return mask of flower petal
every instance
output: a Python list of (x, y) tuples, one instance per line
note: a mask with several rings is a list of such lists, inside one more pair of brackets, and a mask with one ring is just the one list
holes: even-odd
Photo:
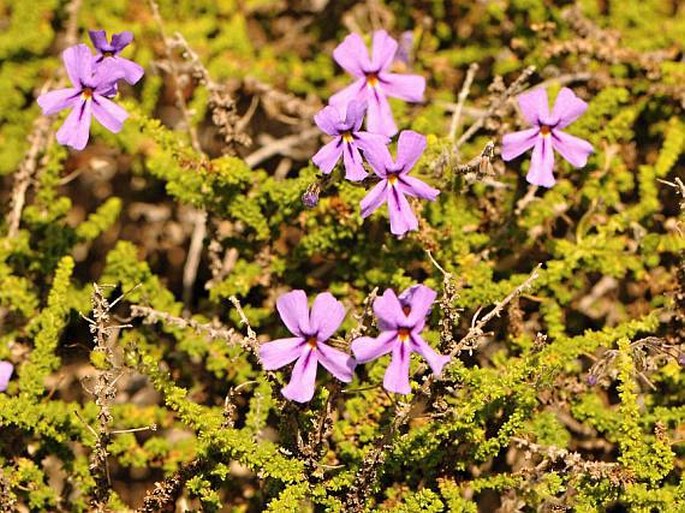
[(118, 52), (122, 50), (132, 42), (133, 36), (132, 32), (128, 31), (124, 31), (117, 34), (113, 34), (111, 40), (111, 44), (114, 49)]
[(554, 160), (553, 149), (551, 141), (551, 137), (540, 137), (536, 142), (532, 155), (529, 171), (526, 177), (527, 181), (532, 184), (549, 188), (553, 186), (555, 182), (553, 174)]
[(309, 311), (307, 301), (307, 296), (303, 290), (294, 290), (280, 296), (277, 301), (277, 309), (286, 327), (295, 335), (303, 337), (309, 337), (312, 333), (309, 322)]
[(93, 70), (93, 56), (89, 48), (84, 44), (78, 44), (65, 49), (62, 54), (62, 58), (69, 78), (74, 87), (81, 90), (84, 82), (91, 78)]
[(563, 87), (557, 95), (551, 117), (557, 121), (555, 128), (563, 129), (581, 116), (588, 109), (588, 104), (584, 101), (575, 95), (571, 89)]
[(588, 157), (593, 151), (592, 145), (587, 141), (571, 135), (559, 130), (552, 130), (552, 144), (555, 150), (561, 154), (561, 156), (575, 167), (582, 167), (586, 165)]
[(408, 344), (398, 340), (394, 345), (392, 352), (392, 359), (385, 373), (383, 385), (386, 390), (401, 394), (407, 394), (411, 392), (411, 387), (409, 381), (409, 375), (410, 357), (411, 351)]
[(58, 90), (50, 91), (39, 96), (37, 102), (41, 108), (44, 115), (50, 115), (58, 112), (72, 105), (77, 102), (80, 91), (74, 88), (67, 88)]
[(312, 334), (316, 334), (318, 342), (324, 342), (330, 338), (340, 326), (346, 314), (344, 306), (332, 294), (325, 292), (317, 295), (312, 306), (310, 316), (309, 322)]
[(402, 292), (399, 298), (401, 304), (409, 304), (410, 310), (407, 319), (408, 325), (413, 326), (424, 320), (429, 313), (432, 306), (438, 294), (429, 287), (420, 284), (409, 288)]
[(366, 82), (366, 78), (360, 78), (340, 91), (332, 95), (329, 99), (329, 104), (342, 110), (347, 108), (347, 105), (352, 101), (365, 102), (368, 97), (368, 92)]
[(395, 163), (402, 168), (402, 173), (407, 173), (412, 169), (423, 153), (426, 147), (426, 137), (412, 130), (403, 130), (399, 135), (397, 146), (397, 155)]
[(371, 71), (378, 72), (389, 68), (393, 61), (398, 47), (397, 41), (390, 36), (385, 30), (379, 30), (373, 33), (372, 51), (371, 68), (366, 70)]
[[(355, 133), (355, 143), (365, 154), (368, 152), (383, 152), (383, 148), (386, 148), (387, 157), (391, 163), (392, 159), (387, 151), (387, 146), (391, 140), (386, 136), (364, 131), (359, 131)], [(382, 166), (384, 171), (384, 166)]]
[(10, 362), (4, 361), (0, 361), (0, 392), (4, 392), (7, 389), (9, 381), (13, 373), (14, 367)]
[(381, 206), (387, 200), (387, 193), (388, 183), (386, 180), (382, 180), (372, 188), (362, 200), (360, 203), (361, 213), (362, 218), (366, 218)]
[(395, 330), (399, 327), (405, 325), (406, 317), (403, 312), (401, 303), (396, 294), (392, 289), (386, 289), (383, 294), (375, 299), (373, 305), (374, 314), (376, 315), (379, 327), (381, 331), (391, 331)]
[(345, 169), (346, 171), (345, 178), (352, 181), (360, 181), (367, 177), (368, 175), (362, 164), (362, 158), (356, 145), (348, 143), (344, 145), (343, 156)]
[(358, 132), (362, 125), (364, 116), (367, 109), (367, 105), (366, 102), (361, 102), (353, 100), (348, 103), (345, 119), (345, 125), (353, 132)]
[(265, 370), (274, 370), (282, 367), (290, 363), (299, 357), (302, 352), (302, 345), (306, 343), (304, 339), (299, 337), (276, 340), (262, 344), (259, 348), (259, 355), (262, 366)]
[(382, 88), (386, 95), (414, 103), (422, 102), (424, 99), (424, 94), (426, 85), (426, 81), (424, 77), (417, 75), (389, 73), (384, 73), (378, 76), (382, 86)]
[(521, 94), (517, 98), (523, 117), (531, 124), (536, 126), (541, 118), (545, 119), (549, 118), (549, 104), (546, 89), (540, 87), (531, 91)]
[(368, 55), (368, 50), (361, 36), (355, 33), (351, 33), (334, 49), (333, 54), (334, 60), (346, 71), (356, 77), (365, 77), (365, 71), (370, 69), (370, 63)]
[(321, 365), (340, 381), (348, 383), (352, 381), (354, 370), (356, 363), (354, 359), (349, 355), (326, 344), (320, 343), (317, 344), (318, 360)]
[(317, 126), (325, 133), (332, 136), (340, 135), (337, 126), (340, 122), (341, 118), (339, 110), (335, 107), (328, 105), (314, 115), (314, 120)]
[(401, 175), (398, 179), (398, 184), (396, 184), (404, 194), (411, 196), (434, 201), (440, 193), (440, 191), (431, 187), (421, 180), (408, 175)]
[(122, 71), (124, 80), (128, 83), (132, 85), (136, 84), (144, 75), (144, 68), (135, 62), (125, 58), (117, 56), (106, 58), (106, 60), (112, 60), (121, 71)]
[[(387, 170), (394, 165), (388, 146), (384, 144), (378, 144), (371, 146), (367, 145), (364, 156), (378, 177), (383, 178), (387, 177)], [(376, 134), (381, 137), (385, 137), (384, 135)]]
[(109, 43), (106, 36), (106, 32), (103, 30), (89, 30), (89, 36), (94, 47), (94, 48), (100, 52), (113, 51), (113, 49)]
[(508, 134), (503, 137), (502, 144), (502, 150), (501, 155), (503, 160), (508, 161), (512, 160), (532, 148), (535, 144), (540, 131), (538, 127), (528, 129)]
[(312, 162), (325, 174), (330, 174), (339, 160), (343, 150), (343, 146), (341, 137), (337, 137), (322, 147), (312, 158)]
[(314, 394), (317, 369), (318, 367), (318, 361), (316, 353), (307, 345), (293, 368), (290, 383), (282, 389), (282, 395), (290, 400), (302, 403), (311, 400)]
[(92, 100), (85, 101), (82, 98), (74, 107), (56, 134), (56, 139), (60, 144), (72, 147), (77, 150), (81, 150), (85, 148), (89, 138), (89, 132), (91, 121), (91, 116)]
[(390, 220), (390, 225), (391, 233), (395, 235), (403, 235), (409, 231), (418, 229), (418, 221), (405, 196), (397, 187), (391, 187), (387, 196), (388, 208)]
[(415, 351), (425, 358), (436, 377), (440, 375), (445, 364), (447, 364), (450, 360), (449, 356), (438, 354), (432, 347), (426, 343), (420, 335), (412, 333), (411, 337), (411, 341)]
[(358, 363), (365, 363), (376, 359), (392, 351), (393, 345), (397, 338), (397, 332), (393, 330), (391, 331), (382, 331), (377, 338), (367, 337), (361, 337), (354, 340), (351, 345), (351, 349)]
[(368, 87), (371, 91), (368, 100), (368, 106), (366, 122), (367, 130), (370, 132), (376, 133), (391, 137), (397, 132), (397, 127), (388, 101), (384, 94), (377, 88)]
[(94, 95), (92, 102), (93, 103), (92, 108), (93, 114), (100, 124), (115, 134), (120, 131), (123, 125), (123, 122), (128, 118), (128, 113), (121, 107), (104, 96)]

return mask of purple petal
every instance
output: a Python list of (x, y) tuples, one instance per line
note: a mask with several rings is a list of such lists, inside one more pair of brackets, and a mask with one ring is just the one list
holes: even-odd
[(440, 193), (440, 191), (431, 187), (421, 180), (408, 175), (401, 175), (396, 186), (400, 189), (402, 193), (411, 196), (434, 201)]
[(397, 331), (382, 331), (379, 336), (375, 338), (369, 337), (361, 337), (353, 341), (351, 345), (351, 349), (358, 363), (365, 363), (376, 359), (392, 351), (393, 345), (397, 338)]
[(345, 144), (343, 152), (344, 164), (346, 172), (345, 178), (351, 181), (360, 181), (367, 177), (368, 175), (362, 164), (362, 158), (356, 145), (350, 144)]
[(537, 127), (536, 127), (508, 134), (503, 137), (502, 144), (502, 160), (509, 161), (519, 156), (534, 146), (541, 130)]
[(92, 109), (94, 117), (106, 128), (115, 134), (120, 131), (123, 125), (123, 122), (128, 118), (128, 113), (120, 106), (103, 96), (98, 95), (94, 95), (92, 102), (93, 102)]
[(345, 119), (345, 125), (353, 132), (357, 132), (360, 130), (367, 107), (366, 102), (361, 102), (353, 100), (348, 103)]
[(426, 85), (426, 81), (424, 77), (417, 75), (400, 74), (390, 73), (385, 73), (378, 76), (382, 84), (382, 88), (386, 95), (414, 103), (422, 102), (424, 99), (424, 93)]
[(324, 342), (330, 338), (340, 326), (345, 316), (345, 310), (341, 302), (335, 299), (332, 294), (326, 292), (317, 295), (311, 309), (309, 324), (313, 334), (316, 334), (318, 342)]
[(580, 117), (588, 109), (588, 104), (584, 101), (576, 96), (571, 89), (564, 87), (557, 95), (551, 117), (557, 121), (555, 128), (562, 129)]
[[(387, 170), (394, 165), (390, 152), (386, 144), (366, 145), (364, 156), (378, 177), (382, 178), (387, 177)], [(385, 136), (379, 134), (374, 134), (384, 138)]]
[(113, 51), (112, 47), (109, 43), (106, 36), (106, 32), (103, 30), (89, 30), (89, 35), (92, 43), (95, 49), (101, 52)]
[(387, 99), (384, 94), (375, 88), (370, 88), (373, 94), (369, 94), (367, 116), (366, 123), (368, 131), (391, 137), (397, 132), (397, 127), (395, 123), (391, 109)]
[(62, 58), (69, 78), (74, 87), (81, 90), (84, 83), (88, 83), (92, 77), (93, 67), (93, 56), (89, 48), (84, 44), (79, 44), (65, 49), (62, 54)]
[(396, 164), (402, 167), (402, 173), (407, 173), (412, 169), (421, 156), (425, 149), (426, 145), (426, 137), (412, 130), (404, 130), (399, 135), (397, 146), (397, 151)]
[(302, 352), (302, 345), (306, 343), (304, 339), (299, 337), (276, 340), (262, 344), (259, 348), (259, 355), (262, 365), (265, 370), (274, 370), (282, 367), (290, 363), (299, 357)]
[(311, 400), (314, 394), (315, 385), (318, 362), (316, 351), (313, 351), (309, 345), (306, 345), (295, 365), (293, 368), (290, 383), (282, 389), (282, 395), (290, 400), (303, 403)]
[(402, 306), (395, 292), (391, 289), (386, 289), (382, 296), (376, 298), (373, 304), (374, 313), (377, 318), (380, 330), (384, 332), (396, 330), (400, 326), (405, 326), (406, 322), (406, 317), (403, 311)]
[(534, 125), (538, 124), (539, 120), (549, 118), (549, 104), (546, 89), (542, 88), (538, 88), (522, 94), (517, 97), (518, 102), (524, 117), (530, 124)]
[(549, 188), (553, 186), (555, 182), (553, 174), (554, 160), (553, 149), (551, 141), (551, 137), (543, 137), (538, 138), (534, 147), (531, 160), (529, 171), (526, 177), (527, 181), (532, 184)]
[(584, 140), (566, 133), (560, 130), (552, 130), (552, 144), (555, 150), (559, 152), (561, 156), (575, 167), (582, 167), (586, 165), (588, 157), (593, 151), (592, 145), (588, 142)]
[(391, 233), (398, 236), (403, 235), (409, 231), (418, 229), (418, 221), (405, 196), (397, 187), (391, 187), (387, 197)]
[(410, 356), (411, 352), (409, 346), (406, 342), (402, 342), (398, 340), (394, 345), (392, 352), (392, 359), (385, 373), (383, 385), (386, 390), (401, 394), (407, 394), (411, 392), (411, 387), (409, 381), (409, 376)]
[(360, 78), (348, 86), (333, 95), (329, 99), (329, 104), (342, 110), (346, 108), (351, 101), (366, 102), (368, 95), (366, 82), (366, 78)]
[(435, 291), (424, 285), (417, 285), (404, 291), (399, 297), (402, 304), (404, 298), (410, 307), (409, 313), (407, 317), (407, 322), (409, 326), (414, 326), (421, 321), (423, 321), (430, 311), (431, 307), (437, 296)]
[(413, 31), (404, 31), (400, 36), (397, 53), (396, 52), (395, 59), (396, 61), (401, 62), (407, 65), (409, 64), (411, 59), (410, 56), (413, 46)]
[(325, 133), (332, 136), (340, 135), (338, 128), (341, 118), (339, 110), (335, 107), (328, 105), (314, 115), (314, 120), (317, 126)]
[(412, 344), (416, 352), (417, 352), (426, 359), (433, 372), (436, 377), (440, 375), (445, 364), (446, 364), (450, 361), (450, 357), (448, 356), (441, 355), (425, 342), (419, 334), (412, 334), (411, 337)]
[[(390, 154), (387, 151), (387, 145), (391, 142), (389, 138), (383, 135), (364, 131), (355, 132), (356, 141), (355, 141), (356, 145), (364, 152), (382, 152), (385, 147), (387, 155), (390, 162), (392, 161)], [(383, 165), (383, 171), (386, 169)]]
[(144, 74), (144, 68), (138, 64), (128, 59), (117, 56), (107, 57), (104, 60), (110, 60), (122, 71), (124, 80), (128, 83), (132, 85), (136, 84), (141, 79)]
[(312, 334), (309, 322), (309, 311), (307, 301), (307, 296), (303, 290), (294, 290), (280, 296), (277, 301), (277, 309), (284, 323), (291, 333), (298, 336), (306, 338)]
[(372, 188), (362, 200), (360, 204), (362, 218), (366, 218), (376, 210), (386, 201), (387, 195), (388, 182), (386, 180), (382, 180)]
[(10, 362), (4, 361), (0, 361), (0, 392), (4, 392), (7, 389), (9, 381), (13, 373), (14, 367)]
[(38, 97), (37, 102), (41, 108), (44, 115), (51, 115), (71, 106), (77, 101), (80, 94), (80, 91), (74, 88), (67, 88), (48, 92), (43, 94)]
[(56, 134), (56, 139), (60, 144), (72, 147), (77, 150), (81, 150), (85, 148), (89, 138), (89, 132), (91, 121), (91, 116), (92, 100), (85, 100), (81, 99), (76, 104)]
[(365, 77), (365, 71), (370, 69), (370, 63), (368, 55), (368, 50), (362, 38), (357, 33), (351, 33), (334, 49), (333, 54), (334, 60), (346, 71), (356, 77)]
[(318, 358), (319, 363), (334, 376), (339, 380), (347, 383), (352, 381), (354, 369), (356, 365), (355, 360), (349, 355), (326, 344), (320, 343), (317, 344)]
[(120, 52), (133, 41), (133, 36), (132, 32), (128, 31), (124, 31), (117, 34), (113, 34), (111, 40), (111, 44), (117, 52)]
[(343, 151), (342, 137), (337, 137), (322, 147), (312, 158), (313, 163), (325, 174), (330, 174), (338, 161)]
[(371, 69), (366, 70), (378, 72), (389, 68), (393, 61), (398, 47), (397, 41), (390, 36), (385, 30), (380, 30), (373, 33)]

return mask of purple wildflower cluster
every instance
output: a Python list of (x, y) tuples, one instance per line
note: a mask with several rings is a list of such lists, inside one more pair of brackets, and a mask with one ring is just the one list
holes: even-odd
[(91, 121), (91, 116), (107, 129), (115, 133), (120, 131), (128, 115), (126, 111), (110, 99), (117, 94), (117, 81), (122, 79), (131, 84), (138, 82), (145, 72), (142, 67), (120, 55), (123, 49), (132, 41), (133, 37), (130, 31), (112, 35), (111, 43), (107, 41), (105, 30), (90, 31), (90, 37), (98, 53), (94, 56), (86, 45), (80, 44), (67, 48), (62, 55), (64, 65), (72, 87), (48, 92), (40, 96), (37, 101), (44, 115), (51, 115), (68, 108), (72, 109), (65, 121), (56, 134), (56, 138), (59, 143), (80, 150), (84, 149), (88, 141)]
[[(406, 130), (399, 135), (396, 161), (392, 159), (388, 147), (391, 138), (398, 131), (387, 99), (393, 97), (412, 102), (422, 102), (425, 89), (425, 79), (420, 76), (390, 72), (393, 62), (409, 60), (406, 40), (403, 48), (383, 30), (374, 32), (370, 57), (362, 37), (352, 33), (332, 52), (336, 62), (355, 79), (353, 83), (331, 97), (327, 106), (315, 116), (315, 122), (322, 131), (333, 138), (314, 155), (312, 161), (325, 174), (330, 174), (342, 157), (346, 179), (359, 182), (369, 176), (363, 165), (363, 156), (380, 181), (361, 202), (362, 217), (367, 217), (384, 203), (388, 204), (391, 232), (398, 237), (418, 228), (418, 222), (405, 196), (434, 200), (440, 192), (408, 174), (422, 154), (426, 146), (425, 137), (415, 132)], [(366, 115), (366, 131), (361, 129)]]
[(413, 351), (424, 357), (437, 377), (450, 357), (439, 355), (420, 336), (437, 293), (422, 284), (407, 289), (398, 297), (393, 290), (386, 290), (384, 294), (376, 299), (373, 306), (381, 332), (377, 338), (361, 337), (352, 342), (353, 357), (327, 343), (342, 324), (346, 314), (344, 306), (329, 293), (318, 294), (309, 310), (305, 291), (297, 290), (282, 295), (277, 302), (277, 309), (285, 325), (294, 336), (265, 343), (260, 348), (260, 357), (263, 367), (267, 370), (278, 369), (295, 361), (289, 384), (281, 392), (288, 399), (299, 402), (307, 402), (313, 398), (318, 365), (320, 364), (341, 382), (351, 383), (356, 365), (374, 360), (388, 353), (392, 353), (392, 359), (386, 371), (383, 385), (386, 390), (402, 394), (410, 394), (409, 372), (410, 356)]
[(10, 362), (4, 361), (0, 361), (0, 392), (4, 392), (7, 389), (9, 381), (13, 373), (14, 367)]

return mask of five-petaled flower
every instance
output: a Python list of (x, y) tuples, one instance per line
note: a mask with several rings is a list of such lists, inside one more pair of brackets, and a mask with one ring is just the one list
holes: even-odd
[(14, 367), (10, 362), (4, 361), (0, 361), (0, 392), (4, 392), (7, 389), (9, 381), (12, 375)]
[(89, 35), (94, 47), (99, 53), (95, 59), (96, 65), (118, 68), (123, 72), (123, 79), (127, 82), (132, 85), (138, 82), (142, 77), (144, 73), (144, 69), (136, 63), (119, 55), (123, 49), (130, 44), (133, 39), (133, 34), (129, 31), (125, 31), (118, 34), (113, 34), (111, 38), (111, 42), (108, 42), (105, 30), (90, 30)]
[(587, 103), (580, 99), (569, 88), (562, 88), (557, 97), (553, 109), (550, 115), (547, 92), (542, 87), (529, 92), (519, 95), (517, 99), (523, 115), (533, 128), (505, 135), (503, 139), (502, 157), (505, 161), (512, 160), (531, 148), (533, 148), (529, 171), (526, 178), (529, 183), (545, 187), (551, 187), (556, 183), (553, 175), (554, 159), (553, 149), (559, 152), (563, 158), (575, 167), (582, 167), (586, 165), (588, 156), (594, 151), (592, 145), (584, 140), (561, 131), (582, 115), (588, 107)]
[(395, 97), (411, 102), (423, 102), (425, 79), (417, 75), (390, 73), (389, 70), (396, 56), (398, 44), (387, 32), (380, 30), (373, 34), (372, 50), (370, 60), (367, 48), (362, 38), (357, 34), (350, 34), (333, 52), (334, 59), (344, 69), (356, 78), (355, 82), (331, 97), (329, 103), (335, 106), (343, 106), (354, 100), (367, 103), (368, 107), (366, 126), (370, 132), (391, 136), (396, 133), (397, 129), (387, 97)]
[(301, 290), (295, 290), (279, 297), (277, 301), (277, 309), (285, 325), (295, 337), (276, 340), (262, 345), (258, 351), (264, 370), (276, 370), (296, 360), (289, 384), (283, 388), (282, 393), (287, 399), (299, 402), (307, 402), (313, 398), (317, 369), (319, 363), (339, 380), (345, 382), (351, 382), (356, 363), (351, 356), (324, 343), (337, 331), (345, 316), (344, 306), (329, 293), (318, 294), (309, 312), (306, 293)]
[(344, 112), (337, 107), (327, 106), (315, 115), (314, 119), (318, 127), (327, 134), (335, 138), (325, 145), (311, 158), (325, 175), (331, 172), (342, 155), (346, 173), (345, 178), (354, 181), (361, 181), (368, 175), (363, 166), (360, 151), (372, 151), (389, 143), (389, 137), (360, 130), (367, 105), (352, 100), (346, 107)]
[(70, 146), (81, 151), (87, 144), (92, 115), (106, 128), (115, 133), (120, 131), (124, 121), (128, 116), (125, 110), (107, 98), (117, 80), (123, 77), (123, 72), (109, 67), (96, 67), (94, 58), (87, 46), (82, 43), (68, 48), (62, 54), (65, 67), (73, 87), (48, 92), (40, 96), (37, 101), (45, 115), (53, 114), (67, 108), (73, 108), (64, 123), (57, 132), (56, 139), (61, 144)]
[(426, 318), (436, 297), (435, 291), (423, 285), (417, 285), (404, 291), (398, 298), (393, 290), (388, 289), (374, 301), (373, 307), (381, 333), (376, 338), (362, 337), (352, 341), (351, 349), (358, 363), (365, 363), (376, 359), (388, 353), (392, 353), (392, 359), (385, 373), (383, 385), (386, 390), (407, 395), (411, 390), (409, 378), (410, 354), (415, 351), (425, 358), (436, 377), (441, 373), (445, 364), (450, 360), (449, 356), (440, 355), (424, 341), (420, 334), (425, 325)]
[(409, 176), (409, 172), (417, 162), (426, 147), (426, 138), (414, 131), (406, 130), (399, 134), (397, 149), (397, 157), (394, 162), (388, 149), (384, 146), (365, 154), (368, 162), (381, 180), (366, 196), (361, 202), (361, 213), (363, 218), (367, 217), (384, 203), (388, 202), (391, 232), (396, 235), (402, 235), (407, 232), (418, 228), (418, 220), (413, 212), (405, 195), (431, 200), (435, 200), (440, 191), (429, 186), (419, 179)]

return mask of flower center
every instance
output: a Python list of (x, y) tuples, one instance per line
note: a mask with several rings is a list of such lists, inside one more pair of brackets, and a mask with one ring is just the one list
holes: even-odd
[(401, 343), (402, 342), (406, 342), (409, 340), (410, 336), (410, 329), (406, 328), (400, 328), (398, 331), (398, 337)]
[(312, 337), (307, 338), (306, 343), (310, 346), (312, 350), (316, 350), (317, 346), (317, 340), (315, 336), (310, 336)]
[(89, 87), (84, 87), (82, 91), (82, 97), (86, 100), (91, 99), (93, 95), (93, 89)]
[(542, 125), (540, 129), (540, 133), (544, 136), (549, 136), (551, 132), (551, 127), (547, 125)]
[(106, 51), (101, 54), (105, 57), (112, 57), (114, 54), (114, 52), (112, 51)]
[(395, 185), (399, 178), (398, 177), (396, 174), (389, 174), (387, 178), (387, 179), (390, 184), (391, 185)]
[(370, 73), (366, 75), (367, 84), (371, 87), (376, 87), (379, 81), (378, 77), (376, 73)]
[(352, 133), (349, 131), (347, 131), (342, 134), (342, 138), (344, 142), (348, 143), (352, 143), (354, 140)]

